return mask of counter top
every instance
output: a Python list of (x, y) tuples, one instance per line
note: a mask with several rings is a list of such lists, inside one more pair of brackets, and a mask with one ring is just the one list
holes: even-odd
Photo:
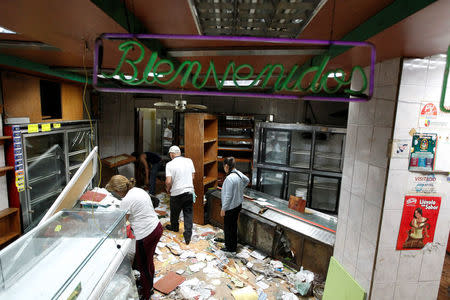
[[(244, 201), (242, 205), (243, 209), (262, 217), (272, 222), (276, 223), (326, 244), (334, 247), (335, 240), (335, 236), (337, 225), (337, 218), (314, 210), (306, 208), (304, 214), (288, 208), (288, 201), (280, 199), (264, 193), (246, 187), (244, 194)], [(221, 190), (215, 190), (212, 194), (214, 197), (221, 198)]]

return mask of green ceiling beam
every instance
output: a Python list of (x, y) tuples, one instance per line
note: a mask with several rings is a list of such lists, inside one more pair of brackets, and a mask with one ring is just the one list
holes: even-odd
[[(367, 20), (342, 38), (341, 41), (365, 41), (399, 22), (438, 0), (395, 0), (395, 1)], [(302, 65), (293, 76), (292, 81), (296, 80), (301, 75), (303, 70), (313, 65), (319, 64), (322, 60), (322, 56), (319, 55), (312, 58)], [(327, 53), (332, 58), (337, 57), (353, 47), (331, 46)]]
[[(123, 28), (128, 32), (132, 34), (143, 34), (150, 33), (146, 27), (142, 24), (134, 14), (134, 13), (126, 8), (125, 1), (117, 0), (91, 0), (91, 2), (101, 9), (105, 13), (110, 17)], [(152, 51), (158, 52), (160, 58), (164, 58), (171, 59), (175, 64), (179, 64), (179, 62), (167, 54), (167, 51), (160, 41), (155, 39), (150, 39), (146, 40), (141, 40), (139, 41)]]
[[(81, 83), (86, 83), (86, 79), (85, 76), (69, 72), (62, 71), (53, 69), (51, 67), (37, 63), (24, 59), (18, 57), (2, 54), (0, 54), (0, 66), (5, 66), (17, 68), (31, 71), (63, 79)], [(92, 80), (88, 77), (87, 83), (92, 85)]]
[[(349, 33), (342, 38), (341, 41), (365, 41), (379, 33), (389, 28), (438, 0), (395, 0), (395, 1), (373, 16)], [(330, 49), (330, 53), (332, 58), (337, 56), (349, 50), (352, 47), (340, 47), (332, 46)]]

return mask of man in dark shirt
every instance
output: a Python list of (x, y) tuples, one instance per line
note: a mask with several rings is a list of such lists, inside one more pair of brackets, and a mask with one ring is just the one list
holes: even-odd
[(155, 195), (156, 184), (156, 180), (159, 169), (160, 168), (161, 158), (158, 154), (151, 152), (147, 152), (141, 153), (133, 152), (132, 155), (136, 157), (137, 169), (137, 174), (138, 172), (137, 178), (143, 178), (143, 184), (148, 187), (150, 194)]

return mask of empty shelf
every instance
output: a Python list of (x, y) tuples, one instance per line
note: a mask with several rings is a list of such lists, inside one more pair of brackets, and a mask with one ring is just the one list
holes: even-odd
[(232, 147), (219, 147), (218, 150), (231, 151), (238, 151), (253, 152), (253, 150), (248, 148)]
[(206, 185), (207, 185), (216, 181), (217, 181), (217, 178), (213, 177), (207, 177), (203, 179), (203, 184)]
[(309, 163), (298, 163), (291, 165), (291, 167), (298, 168), (309, 169)]
[(310, 155), (310, 151), (304, 150), (298, 150), (296, 151), (292, 151), (292, 154), (301, 155)]

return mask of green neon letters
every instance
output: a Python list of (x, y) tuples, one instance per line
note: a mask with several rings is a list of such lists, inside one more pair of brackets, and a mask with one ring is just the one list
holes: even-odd
[[(294, 65), (285, 77), (284, 71), (286, 70), (282, 64), (267, 64), (255, 78), (251, 79), (255, 73), (253, 67), (248, 64), (243, 64), (238, 66), (232, 61), (229, 62), (220, 80), (213, 61), (209, 61), (209, 66), (204, 76), (203, 80), (199, 81), (199, 77), (203, 68), (199, 61), (185, 61), (176, 68), (170, 60), (166, 59), (158, 59), (158, 53), (152, 52), (142, 74), (142, 78), (139, 78), (138, 66), (142, 61), (145, 55), (145, 49), (138, 41), (126, 41), (118, 46), (118, 50), (122, 52), (122, 56), (117, 66), (112, 74), (101, 73), (106, 78), (112, 78), (118, 75), (120, 80), (129, 85), (152, 84), (169, 85), (181, 75), (180, 87), (183, 88), (192, 74), (191, 83), (197, 89), (202, 89), (207, 84), (212, 72), (212, 77), (218, 90), (223, 90), (225, 80), (231, 76), (236, 88), (243, 90), (253, 88), (259, 88), (263, 89), (267, 87), (272, 76), (278, 76), (273, 86), (274, 91), (286, 91), (319, 93), (323, 91), (328, 94), (332, 94), (340, 91), (342, 87), (349, 87), (342, 90), (346, 93), (353, 95), (361, 95), (367, 86), (367, 78), (363, 70), (360, 66), (354, 66), (348, 75), (341, 69), (331, 70), (324, 72), (331, 56), (323, 56), (320, 64), (316, 66), (312, 66), (303, 70), (300, 75), (293, 81), (294, 75), (299, 68), (299, 65)], [(363, 80), (363, 84), (360, 90), (351, 90), (349, 86), (352, 78), (355, 72), (359, 72)], [(134, 50), (134, 46), (138, 48), (139, 54), (138, 58), (133, 60), (128, 58), (130, 50)], [(129, 65), (133, 71), (131, 76), (126, 76), (121, 70), (124, 64)], [(308, 73), (315, 74), (310, 84), (305, 87), (303, 81), (305, 77)], [(251, 84), (243, 86), (239, 85), (239, 80), (250, 80)], [(333, 88), (328, 87), (328, 80), (334, 80), (335, 83)], [(337, 74), (342, 73), (341, 77), (333, 76), (329, 78), (329, 74)], [(277, 75), (273, 74), (278, 69)], [(154, 74), (150, 78), (149, 74)]]

